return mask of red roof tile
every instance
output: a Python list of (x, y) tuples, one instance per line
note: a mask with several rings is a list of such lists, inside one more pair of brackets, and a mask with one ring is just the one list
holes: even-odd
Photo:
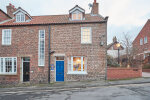
[(101, 22), (106, 21), (105, 19), (100, 16), (91, 16), (90, 14), (86, 14), (85, 16), (85, 20), (75, 21), (69, 20), (69, 15), (54, 15), (40, 16), (32, 16), (32, 20), (28, 22), (20, 22), (22, 23), (15, 22), (15, 19), (13, 19), (7, 22), (0, 24), (0, 26), (12, 26), (27, 25), (37, 25), (42, 24), (40, 25), (45, 24), (62, 24), (77, 23), (81, 23), (96, 22)]

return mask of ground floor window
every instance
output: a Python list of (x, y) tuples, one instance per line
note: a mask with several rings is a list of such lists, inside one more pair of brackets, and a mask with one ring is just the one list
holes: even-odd
[(0, 74), (16, 74), (17, 72), (17, 58), (15, 57), (0, 57)]
[[(86, 57), (72, 57), (68, 58), (68, 74), (87, 74), (87, 62)], [(71, 58), (71, 59), (70, 60), (70, 58)]]

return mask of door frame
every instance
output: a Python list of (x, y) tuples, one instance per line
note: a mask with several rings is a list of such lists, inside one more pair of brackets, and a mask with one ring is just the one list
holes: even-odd
[(59, 57), (59, 56), (56, 56), (55, 58), (55, 82), (59, 82), (60, 81), (56, 81), (56, 61), (64, 61), (64, 66), (65, 68), (65, 57), (64, 56), (60, 56), (62, 57), (64, 57), (64, 60), (56, 60), (56, 57)]
[[(30, 64), (30, 61), (23, 61), (23, 58), (31, 58), (29, 57), (23, 57), (21, 58), (22, 66), (22, 81), (24, 84), (23, 73), (23, 63), (25, 62), (29, 62)], [(30, 72), (30, 65), (29, 67), (29, 74)], [(30, 78), (30, 74), (29, 77)], [(30, 79), (28, 80), (30, 81)]]

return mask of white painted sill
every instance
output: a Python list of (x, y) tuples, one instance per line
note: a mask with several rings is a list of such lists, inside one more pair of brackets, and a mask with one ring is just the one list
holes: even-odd
[(0, 73), (0, 76), (7, 75), (17, 75), (17, 73)]
[(71, 74), (76, 75), (74, 74), (83, 75), (87, 75), (89, 73), (85, 72), (79, 72), (75, 71), (71, 71), (66, 74)]

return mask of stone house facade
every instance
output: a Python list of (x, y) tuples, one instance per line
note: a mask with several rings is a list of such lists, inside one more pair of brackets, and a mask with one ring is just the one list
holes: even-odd
[(148, 20), (142, 29), (133, 42), (133, 48), (136, 55), (135, 54), (134, 59), (142, 61), (147, 57), (150, 56), (150, 20)]
[[(13, 5), (10, 4), (7, 10), (7, 15), (12, 17), (6, 21), (6, 20), (0, 22), (0, 84), (16, 84), (25, 82), (36, 83), (61, 82), (59, 81), (72, 81), (95, 80), (100, 80), (105, 78), (106, 72), (106, 66), (107, 32), (107, 23), (108, 17), (104, 18), (98, 12), (99, 7), (98, 6), (99, 4), (94, 0), (92, 10), (90, 14), (86, 14), (84, 9), (77, 5), (69, 11), (69, 14), (61, 15), (34, 16), (30, 16), (25, 10), (20, 7), (16, 9)], [(12, 15), (11, 13), (10, 11), (14, 11)]]

